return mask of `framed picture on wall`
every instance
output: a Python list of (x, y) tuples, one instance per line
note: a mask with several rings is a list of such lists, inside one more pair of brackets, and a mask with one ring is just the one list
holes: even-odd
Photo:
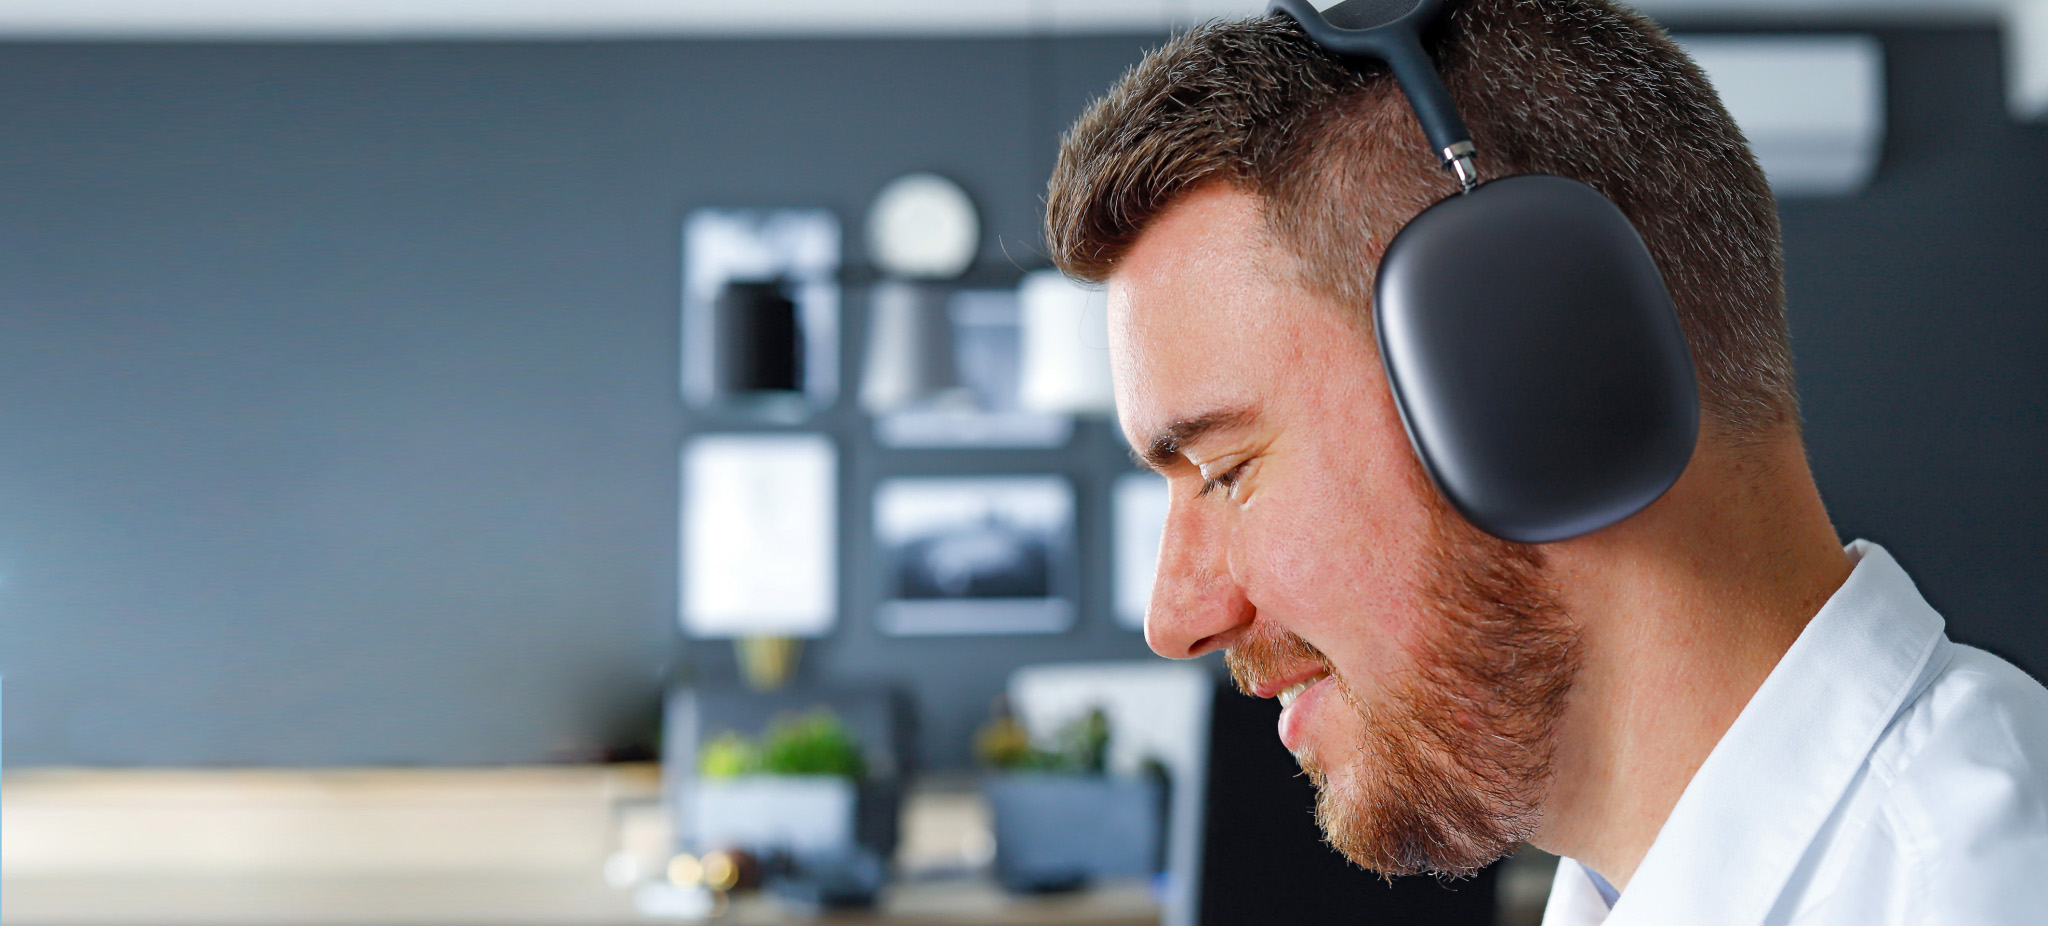
[(683, 227), (683, 255), (681, 388), (684, 399), (693, 407), (719, 406), (748, 409), (770, 419), (796, 421), (833, 402), (838, 390), (838, 358), (840, 229), (835, 215), (822, 209), (699, 209), (688, 214)]
[(1054, 633), (1070, 628), (1075, 618), (1074, 488), (1064, 477), (1051, 476), (895, 478), (879, 483), (874, 494), (874, 526), (885, 593), (877, 616), (882, 631), (897, 635)]
[(1021, 404), (1023, 334), (1018, 290), (969, 289), (951, 290), (927, 283), (887, 279), (869, 291), (869, 342), (860, 395), (863, 408), (875, 417), (876, 440), (888, 447), (1053, 447), (1066, 445), (1075, 427), (1072, 416), (1027, 410)]
[(691, 637), (816, 637), (830, 632), (836, 618), (836, 448), (827, 436), (807, 433), (707, 434), (689, 440), (681, 455), (680, 621)]

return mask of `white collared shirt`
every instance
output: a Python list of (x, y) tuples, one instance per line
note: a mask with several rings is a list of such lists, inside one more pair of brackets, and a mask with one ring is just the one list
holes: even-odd
[(2048, 923), (2048, 689), (1998, 657), (1947, 640), (1943, 622), (1884, 548), (1859, 540), (1847, 549), (1857, 565), (1776, 666), (1690, 781), (1633, 877), (1610, 911), (1585, 869), (1567, 858), (1559, 863), (1543, 926), (1704, 926)]

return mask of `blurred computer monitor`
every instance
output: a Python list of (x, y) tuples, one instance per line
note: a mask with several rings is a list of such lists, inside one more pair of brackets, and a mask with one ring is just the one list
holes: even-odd
[(1202, 926), (1238, 926), (1265, 923), (1428, 924), (1432, 926), (1491, 926), (1497, 919), (1496, 865), (1474, 878), (1445, 883), (1426, 876), (1387, 880), (1353, 866), (1324, 844), (1314, 819), (1315, 789), (1277, 739), (1278, 701), (1242, 696), (1227, 682), (1220, 682), (1213, 698), (1197, 922)]

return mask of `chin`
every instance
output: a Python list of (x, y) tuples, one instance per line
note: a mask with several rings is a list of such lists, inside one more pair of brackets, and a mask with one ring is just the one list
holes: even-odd
[(1311, 759), (1302, 764), (1317, 786), (1316, 818), (1328, 845), (1356, 865), (1388, 877), (1426, 874), (1452, 878), (1469, 876), (1510, 853), (1526, 835), (1509, 821), (1519, 815), (1473, 800), (1470, 790), (1447, 801), (1458, 789), (1443, 789), (1419, 799), (1410, 788), (1433, 789), (1398, 768), (1407, 763), (1388, 763), (1396, 768), (1369, 768), (1356, 759), (1328, 772)]
[[(1444, 713), (1420, 709), (1420, 703), (1448, 707), (1443, 693), (1397, 692), (1391, 704), (1363, 703), (1345, 686), (1341, 697), (1327, 699), (1315, 730), (1297, 759), (1317, 788), (1316, 818), (1328, 844), (1354, 864), (1390, 877), (1423, 874), (1450, 877), (1469, 876), (1505, 856), (1535, 833), (1548, 783), (1548, 763), (1501, 765), (1500, 760), (1514, 758), (1488, 746), (1494, 738), (1443, 724)], [(1517, 753), (1547, 755), (1546, 748)]]

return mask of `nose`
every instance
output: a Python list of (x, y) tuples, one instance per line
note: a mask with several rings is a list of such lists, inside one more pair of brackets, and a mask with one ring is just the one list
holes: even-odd
[(1228, 553), (1228, 528), (1219, 514), (1185, 492), (1175, 492), (1163, 531), (1157, 573), (1145, 621), (1146, 641), (1155, 652), (1168, 658), (1185, 659), (1226, 647), (1250, 625), (1255, 611), (1231, 572)]

